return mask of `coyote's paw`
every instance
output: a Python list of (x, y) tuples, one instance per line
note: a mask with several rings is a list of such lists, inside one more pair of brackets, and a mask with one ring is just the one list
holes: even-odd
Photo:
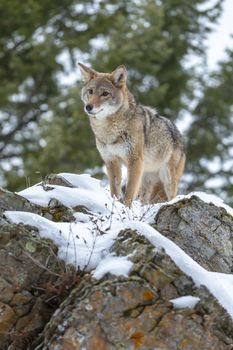
[(131, 198), (125, 197), (123, 200), (123, 204), (129, 208), (131, 208), (132, 203), (133, 199)]

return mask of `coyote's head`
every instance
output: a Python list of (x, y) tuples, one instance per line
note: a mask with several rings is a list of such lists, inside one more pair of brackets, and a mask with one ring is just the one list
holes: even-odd
[(85, 112), (90, 116), (93, 116), (99, 119), (105, 118), (110, 116), (117, 112), (123, 104), (124, 94), (124, 89), (126, 82), (127, 74), (125, 66), (120, 66), (115, 70), (111, 73), (100, 73), (80, 63), (79, 64), (80, 69), (84, 80), (84, 85), (81, 93), (81, 97), (85, 105), (84, 108)]

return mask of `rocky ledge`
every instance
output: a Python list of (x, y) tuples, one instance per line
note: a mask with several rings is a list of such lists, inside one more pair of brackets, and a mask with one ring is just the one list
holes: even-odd
[[(41, 216), (46, 216), (52, 221), (73, 221), (77, 210), (87, 212), (91, 208), (71, 208), (58, 203), (44, 207), (33, 204), (19, 195), (1, 189), (0, 194), (0, 217), (0, 349), (19, 350), (27, 349), (48, 350), (76, 350), (80, 349), (95, 350), (135, 349), (148, 350), (228, 350), (233, 349), (233, 324), (231, 318), (214, 297), (205, 287), (196, 285), (193, 280), (181, 270), (164, 250), (151, 244), (146, 238), (129, 228), (121, 231), (110, 250), (115, 256), (127, 256), (132, 263), (132, 267), (128, 276), (118, 276), (108, 273), (99, 279), (95, 279), (90, 271), (80, 271), (62, 261), (58, 255), (58, 248), (54, 242), (41, 236), (37, 228), (29, 225), (12, 223), (4, 214), (5, 210), (33, 212)], [(157, 213), (152, 226), (179, 246), (206, 270), (232, 274), (233, 217), (225, 209), (203, 202), (200, 198), (193, 196), (162, 207)], [(177, 305), (173, 301), (186, 296), (191, 296), (197, 300), (193, 305)], [(63, 181), (59, 185), (73, 187)]]

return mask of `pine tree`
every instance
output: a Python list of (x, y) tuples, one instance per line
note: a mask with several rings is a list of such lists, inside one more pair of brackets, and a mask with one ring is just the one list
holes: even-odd
[(206, 190), (212, 193), (218, 194), (232, 204), (233, 188), (233, 139), (232, 135), (233, 125), (233, 50), (228, 50), (226, 60), (220, 63), (218, 69), (210, 75), (209, 79), (202, 85), (202, 96), (199, 101), (193, 112), (194, 118), (187, 136), (188, 141), (188, 155), (187, 172), (189, 175), (188, 190)]
[[(106, 42), (103, 49), (98, 50), (97, 54), (92, 61), (96, 68), (102, 71), (107, 70), (111, 71), (119, 64), (126, 64), (130, 72), (129, 80), (130, 88), (142, 103), (157, 107), (160, 113), (175, 120), (182, 108), (186, 107), (183, 98), (186, 94), (191, 92), (188, 83), (192, 78), (194, 72), (185, 68), (184, 64), (190, 54), (196, 54), (205, 58), (205, 49), (204, 40), (210, 31), (210, 25), (215, 22), (221, 10), (221, 1), (217, 1), (214, 6), (209, 6), (206, 0), (174, 0), (156, 1), (152, 0), (128, 1), (121, 0), (116, 3), (122, 10), (121, 15), (118, 15), (118, 20), (113, 23), (106, 38)], [(200, 6), (205, 6), (206, 10), (200, 10)]]
[(129, 86), (142, 103), (157, 107), (160, 113), (175, 120), (179, 117), (180, 112), (185, 106), (185, 96), (191, 93), (190, 85), (195, 71), (186, 69), (184, 63), (190, 53), (196, 53), (201, 56), (205, 55), (204, 39), (210, 28), (210, 24), (214, 22), (221, 11), (221, 0), (217, 1), (215, 5), (209, 5), (209, 0), (167, 0), (161, 1), (153, 0), (113, 0), (106, 2), (84, 1), (80, 3), (75, 0), (51, 0), (51, 2), (31, 0), (13, 4), (4, 0), (0, 0), (0, 9), (4, 19), (0, 24), (0, 65), (0, 76), (3, 83), (0, 88), (0, 116), (3, 126), (0, 142), (1, 157), (3, 169), (0, 175), (6, 179), (9, 188), (14, 189), (25, 185), (25, 176), (29, 177), (33, 183), (50, 172), (72, 171), (77, 172), (102, 164), (94, 145), (94, 139), (80, 99), (80, 83), (67, 89), (61, 86), (59, 76), (65, 68), (60, 55), (66, 55), (69, 64), (74, 68), (78, 56), (83, 57), (99, 71), (110, 71), (120, 64), (125, 64), (129, 72)]
[[(12, 189), (18, 188), (25, 185), (24, 176), (33, 177), (33, 169), (27, 168), (27, 165), (35, 164), (36, 168), (44, 175), (45, 170), (55, 170), (51, 161), (51, 155), (54, 159), (58, 156), (56, 164), (63, 168), (59, 160), (63, 157), (58, 155), (59, 149), (64, 154), (62, 143), (55, 154), (49, 154), (47, 160), (43, 159), (45, 155), (41, 150), (40, 139), (44, 131), (39, 129), (42, 120), (46, 121), (43, 128), (47, 125), (51, 126), (46, 120), (54, 119), (53, 128), (56, 123), (56, 118), (61, 115), (56, 115), (58, 108), (53, 111), (55, 101), (62, 100), (64, 91), (60, 88), (59, 75), (66, 68), (60, 63), (60, 56), (66, 51), (74, 65), (74, 54), (78, 49), (84, 52), (90, 51), (90, 39), (107, 30), (113, 15), (106, 10), (107, 4), (96, 5), (95, 0), (85, 0), (80, 3), (74, 0), (55, 0), (47, 1), (27, 0), (20, 2), (13, 0), (0, 0), (1, 21), (0, 26), (0, 119), (2, 127), (0, 137), (0, 153), (1, 163), (0, 176), (3, 184)], [(64, 157), (70, 160), (71, 168), (73, 163), (69, 153)], [(58, 146), (50, 144), (51, 152)], [(63, 114), (63, 118), (67, 119), (69, 116)], [(84, 132), (82, 140), (86, 141)], [(57, 137), (51, 141), (59, 141)], [(41, 169), (46, 163), (46, 169)], [(97, 7), (98, 12), (93, 11)], [(77, 152), (74, 148), (71, 152)], [(69, 139), (72, 145), (73, 140)], [(47, 134), (51, 134), (48, 129)]]

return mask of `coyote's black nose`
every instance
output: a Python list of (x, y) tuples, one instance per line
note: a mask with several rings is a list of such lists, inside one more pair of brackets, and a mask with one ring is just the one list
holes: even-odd
[(85, 106), (87, 107), (86, 108), (87, 112), (88, 112), (92, 111), (93, 107), (93, 105), (89, 104)]

